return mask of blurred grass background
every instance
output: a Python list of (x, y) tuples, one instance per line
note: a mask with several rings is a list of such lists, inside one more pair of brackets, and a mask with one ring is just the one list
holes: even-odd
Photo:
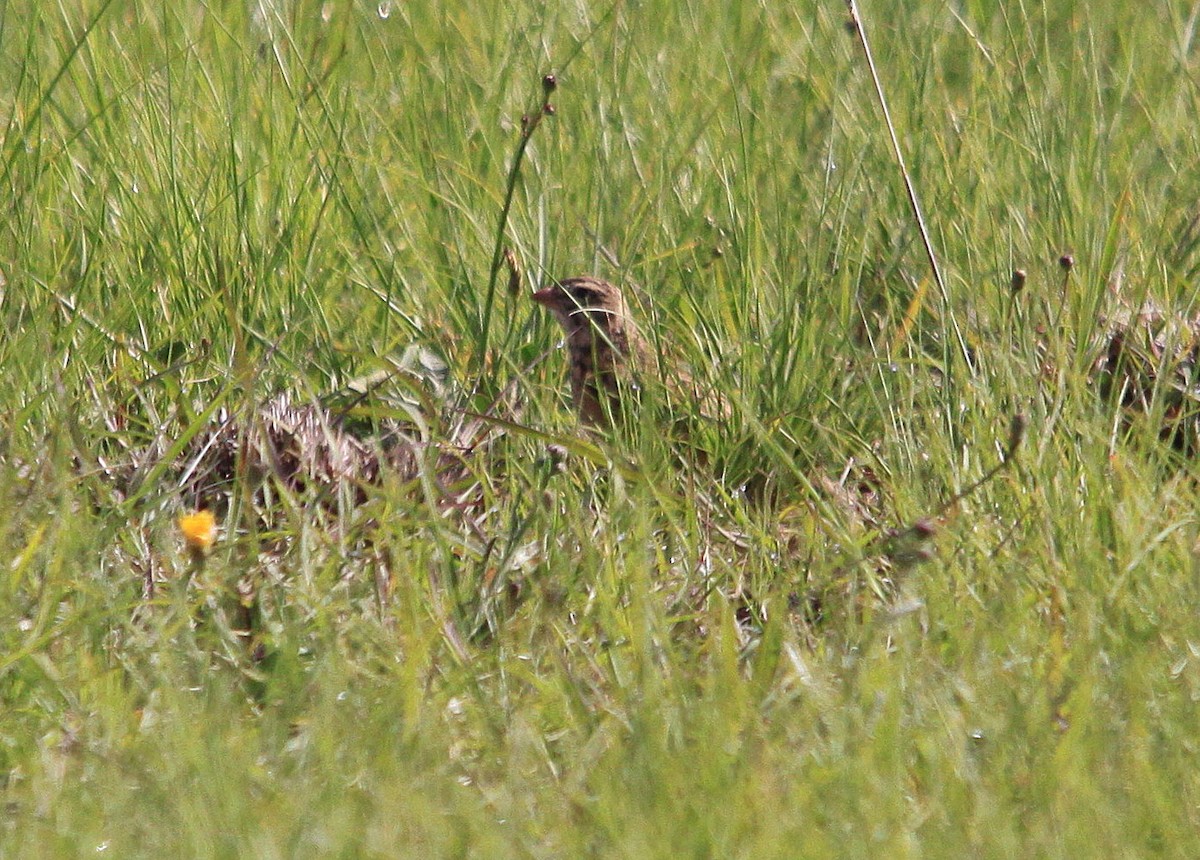
[[(949, 288), (948, 304), (934, 288), (864, 64), (841, 4), (275, 3), (0, 3), (0, 500), (0, 795), (0, 854), (13, 857), (126, 856), (1192, 856), (1196, 853), (1200, 685), (1195, 464), (1159, 442), (1152, 420), (1128, 428), (1088, 381), (1115, 318), (1150, 299), (1190, 316), (1200, 270), (1197, 6), (866, 2), (861, 12)], [(447, 365), (425, 438), (433, 446), (455, 442), (453, 416), (503, 403), (487, 445), (468, 462), (469, 514), (435, 505), (428, 478), (374, 487), (364, 516), (330, 520), (301, 498), (262, 534), (229, 525), (203, 566), (189, 560), (173, 520), (186, 505), (169, 466), (219, 407), (247, 410), (281, 388), (310, 399), (415, 348)], [(545, 73), (560, 82), (523, 162), (506, 236), (532, 284), (592, 272), (626, 287), (652, 340), (737, 404), (734, 419), (710, 431), (711, 469), (681, 467), (655, 426), (598, 447), (626, 470), (575, 456), (561, 475), (547, 470), (545, 442), (577, 439), (552, 322), (521, 294), (484, 302), (494, 237), (523, 115), (539, 108)], [(930, 559), (908, 571), (871, 556), (876, 539), (927, 516), (936, 519)], [(263, 654), (249, 655), (225, 618), (237, 580), (255, 579)], [(941, 519), (941, 503), (996, 463), (1016, 411), (1029, 419), (1018, 461)], [(747, 501), (739, 487), (763, 473), (779, 488), (772, 505)], [(111, 475), (153, 450), (132, 486), (114, 488)]]

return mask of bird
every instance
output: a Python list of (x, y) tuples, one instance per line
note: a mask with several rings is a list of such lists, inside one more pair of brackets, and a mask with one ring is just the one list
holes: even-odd
[(680, 414), (664, 416), (671, 438), (694, 437), (696, 419), (724, 421), (731, 417), (730, 405), (714, 389), (706, 389), (678, 362), (654, 349), (639, 329), (620, 287), (594, 276), (577, 276), (555, 281), (532, 295), (533, 300), (548, 309), (564, 331), (569, 361), (568, 376), (575, 408), (583, 424), (592, 429), (608, 429), (621, 420), (629, 418), (634, 401), (640, 401), (647, 387), (653, 384), (659, 407), (681, 407)]
[(639, 375), (651, 366), (654, 355), (631, 315), (626, 301), (620, 289), (610, 282), (590, 276), (578, 276), (555, 281), (532, 294), (533, 300), (548, 309), (564, 331), (569, 360), (568, 377), (576, 410), (583, 423), (594, 428), (609, 427), (622, 411), (624, 397), (640, 389)]

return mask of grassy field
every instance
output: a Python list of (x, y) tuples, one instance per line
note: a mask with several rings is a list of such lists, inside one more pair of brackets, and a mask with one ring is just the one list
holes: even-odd
[[(1192, 394), (1188, 326), (1153, 325), (1143, 404), (1104, 395), (1099, 373), (1117, 325), (1148, 301), (1187, 319), (1200, 281), (1200, 51), (1197, 12), (1184, 3), (864, 3), (861, 15), (945, 283), (934, 280), (862, 51), (842, 4), (365, 2), (154, 3), (135, 0), (0, 4), (0, 857), (1195, 857), (1200, 850), (1200, 527), (1195, 460), (1159, 432)], [(278, 391), (305, 405), (389, 367), (391, 379), (346, 409), (368, 443), (402, 427), (414, 460), (347, 495), (277, 486), (268, 501), (239, 467), (210, 554), (190, 554), (176, 521), (195, 502), (183, 471), (225, 410), (247, 424)], [(649, 385), (640, 421), (618, 434), (583, 434), (570, 406), (557, 327), (526, 295), (549, 278), (588, 272), (622, 283), (655, 347), (733, 405), (684, 444), (663, 423), (698, 408)], [(495, 254), (507, 246), (525, 274), (515, 293)], [(554, 73), (553, 110), (523, 140)], [(1015, 453), (1008, 426), (1019, 413), (1027, 430)]]

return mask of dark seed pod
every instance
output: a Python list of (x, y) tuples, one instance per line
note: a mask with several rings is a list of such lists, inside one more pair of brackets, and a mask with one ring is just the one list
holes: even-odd
[(1008, 456), (1011, 457), (1016, 451), (1023, 441), (1027, 426), (1027, 420), (1024, 414), (1018, 412), (1013, 415), (1010, 422), (1008, 442)]
[(509, 271), (509, 275), (508, 288), (511, 295), (516, 296), (519, 292), (522, 279), (522, 272), (520, 264), (513, 250), (509, 247), (505, 247), (503, 254), (504, 261)]
[(919, 519), (911, 525), (911, 534), (918, 539), (922, 540), (926, 540), (934, 536), (937, 531), (936, 525), (931, 521), (924, 519)]

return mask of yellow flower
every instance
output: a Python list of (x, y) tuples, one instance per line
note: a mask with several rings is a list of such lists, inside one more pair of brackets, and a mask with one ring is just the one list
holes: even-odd
[(217, 530), (215, 518), (210, 510), (197, 510), (182, 515), (177, 519), (178, 526), (183, 535), (189, 551), (196, 557), (202, 557), (207, 555), (215, 541)]

